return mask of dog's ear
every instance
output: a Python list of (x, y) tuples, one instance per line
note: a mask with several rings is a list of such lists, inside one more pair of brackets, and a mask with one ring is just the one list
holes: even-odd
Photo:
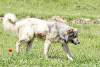
[(71, 28), (63, 33), (66, 35), (68, 35), (74, 31), (74, 30), (75, 29)]

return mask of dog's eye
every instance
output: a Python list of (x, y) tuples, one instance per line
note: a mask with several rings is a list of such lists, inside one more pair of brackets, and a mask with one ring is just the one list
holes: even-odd
[(74, 36), (75, 39), (77, 36)]

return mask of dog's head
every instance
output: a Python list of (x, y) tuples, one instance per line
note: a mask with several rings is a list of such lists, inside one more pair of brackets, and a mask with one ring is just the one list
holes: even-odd
[(74, 44), (76, 45), (81, 43), (80, 42), (78, 38), (78, 30), (75, 28), (71, 28), (64, 33), (66, 35), (64, 36), (68, 36), (67, 37), (66, 41), (68, 42), (69, 41)]

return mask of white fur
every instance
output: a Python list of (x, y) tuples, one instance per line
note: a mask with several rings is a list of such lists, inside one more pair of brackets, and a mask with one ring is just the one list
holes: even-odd
[(14, 25), (17, 20), (16, 15), (15, 15), (11, 13), (8, 13), (4, 15), (3, 20), (3, 24), (4, 30), (10, 31), (14, 32), (15, 30), (15, 26)]
[[(18, 33), (19, 31), (19, 39), (22, 40), (24, 39), (22, 38), (28, 38), (26, 39), (30, 38), (32, 39), (34, 34), (39, 34), (40, 33), (45, 34), (49, 31), (48, 27), (46, 23), (47, 22), (39, 19), (33, 18), (25, 18), (27, 19), (23, 19), (17, 22), (16, 23), (16, 28)], [(29, 40), (30, 40), (31, 39), (29, 39)]]
[[(3, 20), (3, 26), (5, 30), (15, 32), (17, 34), (18, 40), (16, 44), (16, 50), (19, 54), (20, 50), (20, 46), (23, 42), (28, 44), (27, 50), (29, 50), (31, 47), (30, 46), (33, 44), (31, 43), (33, 38), (34, 38), (34, 35), (37, 35), (43, 33), (41, 34), (46, 35), (49, 30), (47, 25), (46, 22), (46, 21), (34, 18), (28, 18), (22, 19), (18, 21), (15, 19), (17, 19), (15, 15), (10, 13), (8, 13), (4, 15)], [(28, 48), (29, 46), (30, 48)]]
[[(67, 55), (69, 60), (73, 60), (72, 55), (70, 51), (68, 46), (63, 39), (63, 36), (62, 36), (67, 29), (72, 28), (64, 23), (61, 23), (53, 21), (51, 21), (49, 22), (51, 23), (47, 23), (48, 21), (43, 20), (34, 18), (28, 18), (22, 19), (18, 21), (15, 20), (17, 19), (16, 16), (14, 14), (8, 13), (7, 15), (6, 13), (3, 19), (3, 23), (4, 29), (8, 30), (9, 32), (9, 30), (13, 32), (17, 33), (18, 39), (18, 41), (16, 43), (16, 52), (19, 53), (20, 51), (20, 47), (23, 42), (27, 44), (27, 46), (26, 50), (30, 50), (32, 47), (32, 43), (34, 38), (34, 34), (35, 35), (41, 34), (46, 36), (46, 37), (44, 45), (44, 55), (47, 57), (48, 52), (50, 45), (52, 42), (53, 41), (58, 38), (58, 40), (62, 41), (61, 43), (63, 44), (63, 48)], [(50, 27), (52, 28), (49, 28)]]

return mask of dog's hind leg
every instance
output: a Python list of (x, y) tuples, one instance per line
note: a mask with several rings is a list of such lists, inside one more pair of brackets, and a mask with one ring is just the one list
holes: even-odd
[(73, 56), (70, 50), (69, 49), (68, 45), (64, 42), (62, 42), (62, 45), (63, 49), (67, 55), (68, 59), (72, 61), (73, 61)]
[(47, 39), (46, 41), (45, 39), (44, 48), (44, 54), (47, 59), (48, 57), (48, 52), (50, 47), (51, 41)]
[(30, 40), (27, 44), (26, 52), (27, 51), (31, 51), (32, 50), (32, 46), (33, 40)]

